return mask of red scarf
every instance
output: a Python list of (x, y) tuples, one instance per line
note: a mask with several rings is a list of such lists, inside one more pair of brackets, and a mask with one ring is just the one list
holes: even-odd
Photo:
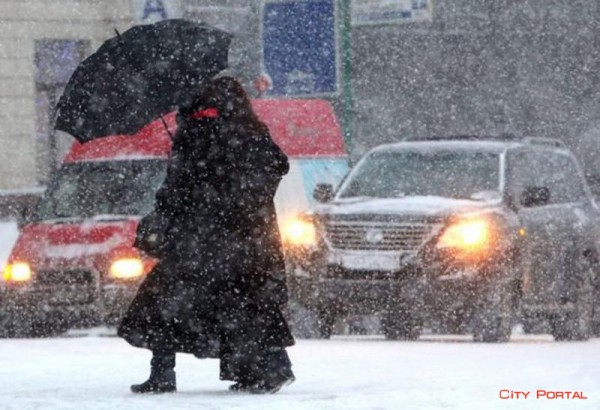
[(216, 108), (205, 108), (200, 110), (199, 110), (191, 114), (191, 118), (193, 119), (208, 118), (218, 118), (219, 114)]

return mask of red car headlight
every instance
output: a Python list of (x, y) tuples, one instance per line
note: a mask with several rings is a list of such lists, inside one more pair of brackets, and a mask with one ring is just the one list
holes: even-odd
[(30, 281), (32, 277), (32, 271), (29, 263), (25, 262), (15, 262), (6, 265), (4, 269), (3, 276), (4, 281), (9, 282), (21, 283)]
[(135, 257), (129, 257), (116, 259), (111, 263), (109, 270), (109, 277), (116, 279), (135, 279), (141, 277), (144, 273), (145, 270), (143, 261), (139, 258)]

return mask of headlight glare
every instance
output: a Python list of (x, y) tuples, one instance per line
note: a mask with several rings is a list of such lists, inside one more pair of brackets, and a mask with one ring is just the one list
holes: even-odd
[(457, 248), (466, 251), (475, 251), (483, 249), (487, 247), (491, 239), (491, 228), (489, 222), (484, 219), (471, 219), (457, 222), (447, 228), (440, 238), (438, 243), (438, 247), (443, 248)]
[(31, 268), (28, 262), (16, 262), (15, 263), (9, 264), (4, 268), (3, 279), (7, 282), (26, 282), (31, 280), (32, 274)]
[(117, 279), (134, 279), (139, 277), (143, 275), (144, 271), (144, 263), (138, 258), (132, 257), (130, 258), (122, 258), (114, 260), (111, 265), (109, 272), (111, 277)]
[(308, 220), (297, 216), (290, 219), (284, 223), (282, 230), (283, 243), (295, 246), (308, 246), (316, 244), (317, 240), (316, 231), (314, 224)]

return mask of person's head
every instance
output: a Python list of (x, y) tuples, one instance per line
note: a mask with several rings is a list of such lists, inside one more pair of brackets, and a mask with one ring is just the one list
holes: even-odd
[(215, 107), (223, 118), (234, 117), (241, 117), (249, 115), (248, 112), (253, 112), (250, 100), (240, 82), (231, 77), (219, 77), (211, 81), (206, 87), (202, 94), (204, 97), (204, 103), (211, 107)]
[(246, 127), (248, 131), (254, 134), (265, 134), (267, 131), (266, 126), (259, 120), (252, 107), (251, 101), (241, 83), (232, 77), (224, 76), (211, 80), (203, 89), (195, 104), (196, 109), (216, 108), (219, 117), (226, 121), (232, 121)]

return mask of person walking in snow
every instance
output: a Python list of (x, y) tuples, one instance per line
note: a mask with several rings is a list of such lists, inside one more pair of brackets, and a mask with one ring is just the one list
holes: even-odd
[(134, 346), (152, 350), (151, 373), (148, 381), (130, 387), (136, 393), (176, 391), (175, 356), (177, 352), (193, 353), (198, 357), (219, 357), (221, 361), (221, 379), (235, 381), (230, 390), (257, 393), (274, 392), (295, 379), (285, 348), (295, 343), (281, 310), (287, 301), (284, 264), (273, 199), (280, 180), (288, 171), (287, 157), (271, 139), (267, 127), (258, 119), (241, 84), (231, 77), (221, 77), (210, 82), (201, 94), (190, 106), (180, 108), (178, 115), (178, 129), (173, 142), (173, 154), (166, 178), (156, 196), (155, 210), (148, 218), (158, 230), (154, 235), (161, 238), (154, 247), (160, 261), (141, 286), (118, 330), (118, 334)]

